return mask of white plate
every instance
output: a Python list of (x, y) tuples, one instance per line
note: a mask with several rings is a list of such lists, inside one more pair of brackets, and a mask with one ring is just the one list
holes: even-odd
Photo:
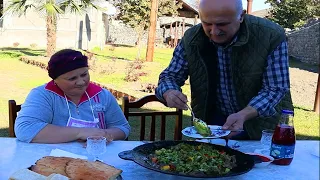
[[(205, 137), (199, 134), (196, 130), (194, 126), (184, 128), (182, 131), (182, 134), (188, 137), (199, 139), (209, 139), (218, 138), (226, 136), (230, 134), (230, 131), (221, 130), (222, 126), (210, 125), (207, 126), (211, 129), (212, 133), (210, 136)], [(218, 131), (216, 130), (219, 129)]]

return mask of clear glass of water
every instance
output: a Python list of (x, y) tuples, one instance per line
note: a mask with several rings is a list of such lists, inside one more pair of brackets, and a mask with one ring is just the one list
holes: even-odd
[(106, 138), (102, 136), (91, 136), (87, 138), (87, 145), (86, 149), (89, 154), (93, 156), (94, 156), (94, 161), (98, 160), (100, 161), (102, 161), (98, 159), (98, 156), (104, 154), (106, 151)]
[(264, 149), (266, 149), (270, 150), (272, 141), (272, 135), (273, 137), (274, 130), (263, 130), (262, 132), (262, 136), (260, 141), (263, 146)]

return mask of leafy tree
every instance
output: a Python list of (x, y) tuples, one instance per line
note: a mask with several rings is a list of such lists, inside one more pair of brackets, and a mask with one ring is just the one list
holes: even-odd
[(320, 15), (320, 0), (308, 0), (311, 1), (307, 4), (309, 4), (308, 8), (309, 6), (309, 11), (311, 15), (311, 16), (318, 17), (319, 19)]
[(320, 8), (319, 3), (320, 5), (319, 0), (266, 0), (266, 3), (270, 3), (271, 7), (271, 15), (270, 19), (286, 28), (288, 28), (293, 29), (293, 28), (301, 26), (305, 21), (312, 17), (319, 16), (319, 10)]
[(59, 15), (67, 13), (80, 13), (85, 12), (87, 8), (91, 6), (95, 8), (99, 8), (91, 2), (94, 2), (91, 0), (61, 0), (63, 1), (53, 0), (12, 0), (6, 10), (8, 12), (20, 16), (26, 13), (28, 9), (32, 9), (43, 15), (44, 14), (46, 18), (47, 38), (47, 56), (51, 56), (55, 52), (56, 48), (57, 19)]
[(0, 0), (0, 20), (1, 22), (1, 18), (3, 11), (3, 0)]
[[(122, 20), (125, 24), (133, 28), (134, 28), (138, 35), (137, 43), (138, 47), (140, 45), (142, 36), (145, 30), (147, 30), (150, 25), (151, 0), (126, 0), (115, 4), (119, 8), (119, 12), (118, 19)], [(157, 17), (166, 15), (169, 16), (174, 16), (178, 14), (178, 9), (182, 7), (182, 3), (177, 3), (176, 1), (172, 0), (158, 0), (158, 10)]]

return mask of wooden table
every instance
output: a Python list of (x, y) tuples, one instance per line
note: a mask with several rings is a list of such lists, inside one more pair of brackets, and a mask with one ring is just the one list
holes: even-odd
[[(11, 174), (20, 169), (26, 168), (34, 164), (39, 159), (50, 154), (51, 150), (58, 148), (73, 153), (90, 157), (87, 153), (85, 148), (81, 144), (77, 142), (58, 144), (47, 144), (25, 143), (19, 141), (14, 138), (0, 138), (0, 180), (7, 180)], [(248, 179), (271, 180), (275, 179), (284, 180), (294, 179), (301, 180), (319, 180), (319, 158), (311, 153), (315, 147), (319, 147), (319, 141), (297, 141), (296, 145), (295, 154), (293, 161), (290, 166), (279, 166), (271, 164), (269, 166), (261, 168), (254, 168), (249, 172), (239, 176), (227, 178), (223, 178), (224, 180), (233, 179)], [(145, 142), (137, 141), (115, 141), (107, 145), (107, 152), (99, 157), (103, 161), (118, 168), (123, 170), (122, 174), (123, 180), (150, 180), (154, 179), (167, 180), (194, 179), (201, 179), (199, 178), (188, 178), (180, 176), (173, 176), (149, 170), (131, 161), (123, 160), (118, 157), (118, 153), (126, 150), (130, 150), (139, 145), (143, 144)], [(260, 141), (239, 141), (239, 150), (243, 152), (253, 152), (261, 147)]]

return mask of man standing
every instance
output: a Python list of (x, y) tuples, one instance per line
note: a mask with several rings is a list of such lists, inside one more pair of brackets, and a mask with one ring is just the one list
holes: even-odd
[(241, 0), (201, 0), (199, 7), (201, 23), (189, 29), (175, 49), (170, 65), (160, 74), (158, 86), (156, 93), (157, 97), (166, 102), (168, 106), (182, 109), (186, 109), (187, 97), (182, 93), (180, 88), (189, 77), (191, 89), (191, 105), (196, 116), (209, 124), (223, 125), (223, 129), (245, 129), (244, 133), (231, 133), (230, 137), (234, 139), (260, 139), (262, 129), (274, 129), (279, 122), (281, 109), (293, 109), (289, 86), (289, 69), (286, 37), (283, 28), (268, 20), (245, 14), (243, 10)]

